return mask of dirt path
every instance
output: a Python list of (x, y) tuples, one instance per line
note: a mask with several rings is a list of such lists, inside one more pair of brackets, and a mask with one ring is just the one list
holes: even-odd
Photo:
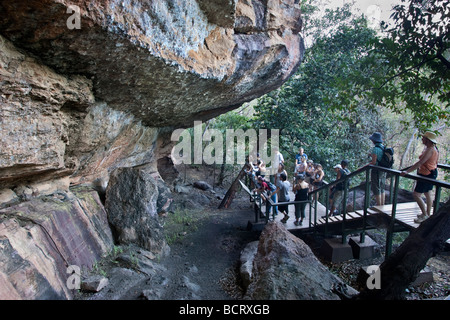
[(170, 254), (162, 259), (147, 259), (148, 252), (137, 247), (120, 246), (115, 250), (119, 252), (113, 257), (108, 257), (98, 264), (93, 272), (107, 277), (109, 281), (108, 287), (96, 293), (79, 292), (74, 299), (83, 300), (139, 300), (143, 299), (158, 300), (225, 300), (242, 298), (242, 294), (237, 277), (236, 269), (239, 264), (240, 253), (247, 243), (258, 239), (259, 233), (246, 230), (248, 221), (254, 219), (254, 212), (250, 209), (217, 210), (213, 207), (191, 212), (195, 215), (189, 225), (170, 245)]
[(253, 212), (246, 210), (237, 211), (231, 210), (215, 210), (208, 213), (208, 217), (199, 222), (197, 230), (187, 235), (172, 245), (170, 256), (161, 261), (166, 268), (170, 277), (167, 288), (161, 298), (166, 299), (193, 299), (224, 300), (238, 298), (233, 294), (239, 289), (235, 287), (235, 274), (234, 270), (238, 265), (240, 253), (247, 243), (258, 239), (258, 234), (246, 230), (247, 222), (252, 219)]

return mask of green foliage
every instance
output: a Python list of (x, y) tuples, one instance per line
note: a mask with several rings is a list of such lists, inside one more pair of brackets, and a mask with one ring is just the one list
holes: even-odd
[(395, 5), (392, 17), (394, 21), (394, 26), (383, 23), (384, 37), (377, 37), (372, 40), (373, 50), (369, 51), (359, 63), (360, 67), (354, 69), (342, 83), (340, 90), (343, 94), (337, 101), (356, 108), (361, 100), (373, 107), (384, 106), (397, 113), (402, 113), (406, 110), (410, 111), (413, 117), (414, 125), (423, 131), (440, 121), (450, 124), (450, 59), (450, 16), (448, 4), (444, 1), (436, 0), (424, 1), (412, 0), (406, 5)]
[(165, 237), (168, 245), (172, 245), (174, 243), (181, 240), (184, 236), (190, 232), (197, 230), (198, 226), (199, 217), (195, 215), (193, 211), (185, 210), (177, 210), (174, 212), (172, 212), (167, 215), (164, 220), (164, 227)]
[[(401, 133), (416, 128), (427, 130), (438, 124), (445, 126), (449, 124), (449, 75), (449, 9), (443, 1), (431, 0), (422, 6), (423, 1), (411, 0), (408, 6), (396, 6), (393, 15), (395, 25), (389, 27), (385, 24), (383, 38), (368, 27), (365, 17), (352, 15), (350, 4), (335, 10), (327, 10), (321, 18), (314, 18), (315, 10), (310, 1), (301, 2), (307, 8), (305, 37), (313, 37), (314, 43), (306, 49), (304, 60), (297, 73), (279, 89), (259, 99), (253, 123), (256, 128), (280, 128), (282, 152), (292, 159), (299, 146), (303, 146), (310, 157), (323, 165), (328, 173), (334, 174), (330, 167), (346, 158), (354, 169), (368, 162), (367, 155), (373, 144), (366, 138), (374, 131), (381, 131), (392, 147)], [(396, 114), (400, 116), (394, 121), (390, 120)]]

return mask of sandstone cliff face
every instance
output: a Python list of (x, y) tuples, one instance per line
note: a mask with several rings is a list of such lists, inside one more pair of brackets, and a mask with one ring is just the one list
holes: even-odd
[[(44, 173), (52, 177), (70, 175), (79, 183), (101, 178), (100, 185), (107, 177), (108, 171), (121, 166), (155, 162), (154, 148), (162, 127), (192, 126), (194, 120), (205, 120), (232, 109), (279, 86), (293, 73), (300, 62), (303, 52), (303, 42), (298, 33), (301, 27), (300, 10), (295, 0), (246, 1), (224, 0), (207, 1), (181, 0), (151, 1), (62, 1), (50, 0), (6, 1), (0, 0), (1, 66), (1, 120), (0, 182)], [(68, 29), (74, 13), (67, 8), (73, 4), (80, 9), (80, 29)]]
[[(29, 0), (25, 1), (0, 1), (0, 10), (4, 13), (0, 26), (2, 34), (19, 46), (40, 57), (45, 64), (64, 74), (81, 74), (93, 80), (96, 99), (105, 101), (113, 108), (134, 114), (147, 125), (154, 126), (185, 125), (192, 126), (192, 121), (210, 118), (279, 86), (297, 67), (302, 55), (302, 42), (298, 33), (301, 27), (299, 5), (294, 0), (246, 1), (228, 0), (204, 1), (187, 0), (137, 1), (108, 0), (102, 1)], [(66, 25), (68, 17), (67, 8), (72, 3), (80, 8), (80, 29), (69, 30)]]
[[(10, 249), (0, 252), (0, 261), (5, 261), (4, 266), (10, 266), (10, 253), (16, 252), (10, 239), (26, 237), (20, 218), (12, 219), (8, 212), (15, 206), (17, 218), (25, 212), (46, 216), (52, 207), (31, 206), (26, 208), (20, 205), (57, 194), (70, 192), (69, 186), (88, 185), (104, 195), (112, 171), (119, 168), (144, 165), (153, 176), (158, 176), (158, 164), (170, 162), (167, 158), (171, 151), (170, 135), (174, 128), (192, 126), (194, 120), (205, 120), (230, 110), (279, 86), (295, 71), (303, 55), (303, 42), (298, 33), (301, 28), (300, 9), (296, 0), (161, 0), (157, 1), (117, 0), (36, 0), (18, 1), (0, 0), (0, 219), (5, 227), (0, 229), (0, 240)], [(41, 292), (52, 292), (59, 297), (70, 297), (62, 287), (51, 285), (28, 294), (26, 280), (12, 284), (19, 298), (37, 298), (47, 296)], [(37, 246), (49, 250), (42, 237), (35, 237), (19, 250), (34, 252)], [(62, 268), (54, 266), (55, 276), (49, 283), (61, 282)], [(42, 272), (32, 263), (32, 273), (50, 276), (51, 272)], [(101, 246), (92, 259), (106, 253), (108, 246)], [(79, 16), (80, 29), (67, 28)], [(86, 233), (79, 240), (90, 244), (90, 234)], [(80, 16), (68, 9), (71, 4), (80, 9)], [(71, 237), (73, 230), (67, 229), (64, 236)], [(6, 275), (0, 263), (0, 278)], [(72, 210), (70, 214), (79, 215), (82, 211)], [(0, 296), (6, 286), (0, 286)]]
[(37, 198), (0, 210), (0, 299), (70, 299), (73, 293), (67, 283), (69, 276), (67, 272), (70, 266), (77, 266), (86, 270), (92, 267), (98, 259), (111, 250), (113, 246), (112, 234), (108, 227), (106, 213), (95, 191), (83, 188), (79, 188), (73, 192), (59, 193), (47, 198)]

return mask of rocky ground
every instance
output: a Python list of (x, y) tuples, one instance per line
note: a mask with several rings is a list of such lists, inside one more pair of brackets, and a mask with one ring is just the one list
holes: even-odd
[[(244, 193), (232, 202), (232, 209), (218, 210), (221, 195), (227, 190), (218, 189), (206, 191), (195, 189), (197, 196), (190, 195), (190, 209), (178, 209), (162, 217), (166, 234), (166, 238), (170, 246), (170, 254), (165, 257), (156, 257), (143, 249), (127, 246), (117, 246), (114, 251), (94, 268), (93, 273), (108, 278), (110, 284), (98, 293), (76, 292), (76, 299), (89, 300), (105, 299), (138, 300), (142, 299), (157, 300), (240, 300), (244, 294), (239, 273), (239, 256), (246, 244), (259, 238), (259, 232), (247, 230), (247, 224), (254, 219), (252, 207)], [(450, 254), (444, 253), (429, 260), (427, 267), (433, 274), (433, 282), (409, 287), (406, 296), (408, 300), (445, 299), (450, 293)], [(383, 259), (384, 247), (380, 245), (380, 256), (370, 261), (355, 259), (337, 264), (323, 262), (333, 272), (354, 288), (358, 288), (357, 277), (361, 267), (381, 263)], [(385, 244), (383, 231), (369, 233), (370, 237), (380, 244)], [(193, 200), (199, 199), (204, 203), (196, 209)], [(398, 243), (402, 240), (399, 234)]]
[[(442, 253), (430, 259), (427, 264), (421, 276), (416, 281), (417, 283), (409, 286), (406, 291), (405, 296), (406, 300), (419, 300), (436, 299), (440, 300), (449, 297), (450, 293), (450, 252), (442, 252)], [(385, 232), (382, 230), (376, 230), (367, 233), (374, 240), (381, 246), (378, 248), (379, 256), (369, 260), (363, 260), (355, 259), (340, 263), (333, 264), (322, 261), (333, 272), (341, 278), (348, 284), (357, 290), (361, 284), (358, 281), (358, 275), (361, 268), (371, 265), (379, 265), (384, 261), (385, 241)], [(396, 242), (393, 243), (393, 250), (407, 237), (407, 233), (401, 233), (396, 235)], [(431, 276), (433, 281), (429, 282)], [(423, 283), (421, 279), (427, 280)]]

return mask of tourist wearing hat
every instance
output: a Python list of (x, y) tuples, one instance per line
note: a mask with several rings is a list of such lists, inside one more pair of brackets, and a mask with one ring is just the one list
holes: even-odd
[[(379, 206), (385, 204), (385, 188), (386, 172), (375, 169), (371, 170), (371, 188), (376, 200), (376, 204)], [(374, 146), (371, 151), (369, 157), (371, 157), (371, 162), (370, 160), (369, 165), (376, 165), (378, 166), (383, 156), (384, 148), (382, 136), (380, 132), (375, 132), (368, 138), (373, 142)]]
[[(437, 142), (437, 136), (432, 132), (427, 131), (422, 136), (422, 143), (426, 146), (420, 156), (418, 161), (406, 170), (401, 172), (402, 177), (403, 176), (417, 169), (417, 175), (436, 180), (438, 173), (437, 167), (439, 155), (439, 151), (436, 146)], [(425, 181), (418, 180), (414, 189), (413, 196), (420, 208), (422, 213), (415, 221), (416, 223), (420, 223), (430, 216), (433, 203), (430, 191), (433, 189), (433, 184)], [(422, 194), (424, 194), (426, 199), (426, 205), (422, 199)]]

